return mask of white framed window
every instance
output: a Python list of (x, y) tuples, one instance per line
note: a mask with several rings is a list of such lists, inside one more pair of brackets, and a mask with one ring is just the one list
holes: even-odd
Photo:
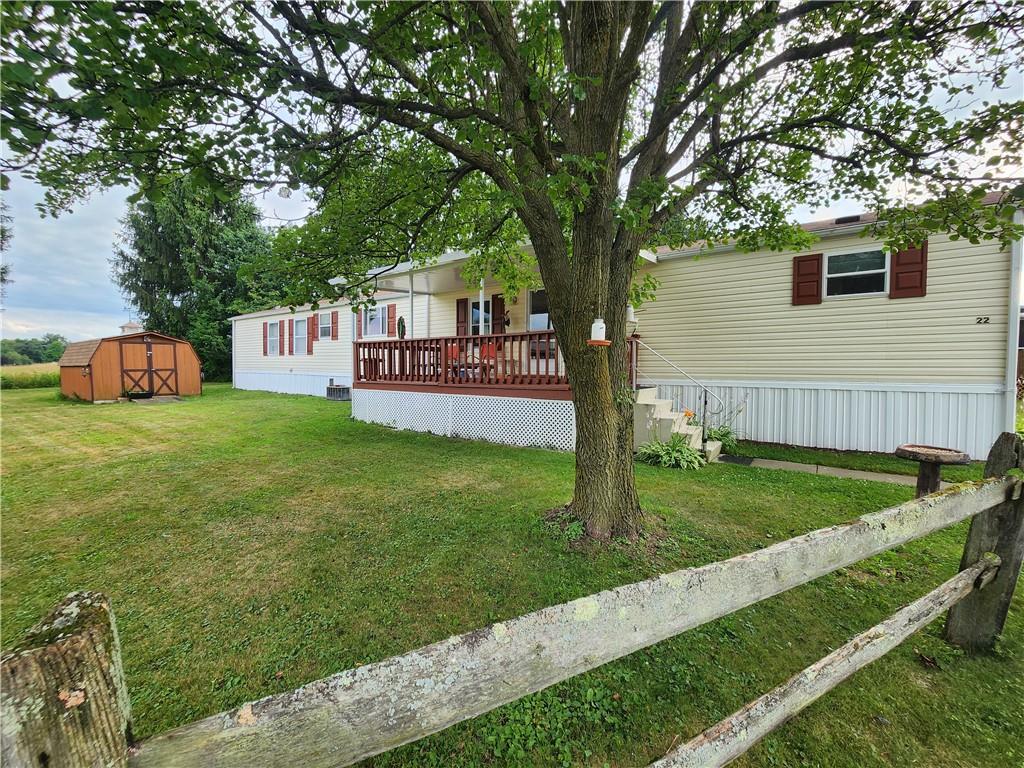
[(483, 312), (481, 317), (481, 311), (480, 300), (471, 301), (471, 322), (470, 335), (485, 335), (491, 333), (491, 300), (485, 299), (483, 303)]
[(292, 347), (294, 355), (305, 355), (307, 350), (307, 319), (303, 318), (294, 320), (294, 333)]
[(279, 335), (280, 322), (276, 321), (268, 323), (268, 355), (278, 355), (280, 351), (279, 342), (280, 344)]
[(887, 293), (888, 286), (889, 253), (881, 248), (874, 248), (825, 253), (823, 297), (842, 297), (876, 295)]
[(371, 307), (365, 307), (362, 312), (362, 319), (363, 327), (362, 332), (364, 337), (381, 336), (385, 336), (387, 329), (387, 310), (386, 306), (375, 306)]
[(548, 299), (545, 290), (533, 290), (529, 292), (529, 313), (528, 330), (551, 330), (553, 326), (550, 319)]
[(321, 312), (318, 317), (319, 329), (318, 339), (330, 339), (332, 335), (332, 320), (330, 312)]

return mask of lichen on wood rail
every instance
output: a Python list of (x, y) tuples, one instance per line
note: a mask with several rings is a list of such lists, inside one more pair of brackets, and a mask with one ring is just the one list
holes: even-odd
[(122, 668), (116, 627), (107, 597), (96, 593), (76, 592), (67, 596), (45, 619), (31, 629), (11, 651), (5, 653), (0, 664), (0, 704), (3, 722), (0, 755), (5, 768), (35, 768), (42, 766), (99, 766), (114, 768), (126, 765), (130, 728), (130, 706)]

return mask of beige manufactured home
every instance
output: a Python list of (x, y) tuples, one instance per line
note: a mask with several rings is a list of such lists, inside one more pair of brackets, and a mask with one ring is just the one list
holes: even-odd
[[(727, 418), (742, 436), (755, 440), (828, 448), (888, 451), (907, 441), (949, 446), (983, 457), (999, 432), (1013, 428), (1020, 286), (1020, 242), (1007, 249), (992, 241), (974, 245), (937, 233), (919, 248), (891, 254), (879, 242), (859, 236), (865, 222), (852, 217), (809, 225), (820, 237), (814, 248), (798, 253), (741, 253), (725, 248), (702, 253), (664, 249), (648, 255), (643, 269), (658, 279), (657, 297), (635, 312), (632, 375), (636, 388), (651, 388), (677, 412), (710, 408), (708, 422)], [(330, 380), (352, 387), (354, 417), (399, 427), (518, 444), (573, 448), (575, 428), (570, 391), (542, 289), (507, 296), (495, 280), (468, 287), (462, 275), (467, 256), (453, 252), (430, 266), (403, 265), (378, 275), (378, 306), (356, 314), (345, 305), (308, 310), (275, 309), (234, 318), (234, 383), (240, 388), (323, 395)]]

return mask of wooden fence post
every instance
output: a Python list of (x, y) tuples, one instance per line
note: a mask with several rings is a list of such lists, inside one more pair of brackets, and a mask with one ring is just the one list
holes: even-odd
[[(994, 581), (986, 590), (975, 592), (951, 609), (948, 615), (945, 629), (946, 639), (972, 653), (991, 649), (1003, 628), (1024, 558), (1024, 502), (1019, 497), (1019, 486), (1016, 499), (1010, 499), (977, 515), (972, 521), (960, 565), (960, 571), (974, 564), (987, 552), (993, 552), (999, 556), (1002, 563)], [(1024, 469), (1024, 442), (1017, 434), (1008, 432), (1000, 435), (990, 452), (985, 467), (985, 477), (1003, 476), (1011, 469)]]
[(99, 593), (79, 592), (69, 594), (46, 618), (30, 630), (22, 642), (0, 659), (0, 672), (3, 727), (0, 742), (0, 760), (6, 768), (59, 768), (63, 767), (120, 768), (126, 765), (130, 735), (130, 706), (123, 675), (117, 631), (108, 599)]

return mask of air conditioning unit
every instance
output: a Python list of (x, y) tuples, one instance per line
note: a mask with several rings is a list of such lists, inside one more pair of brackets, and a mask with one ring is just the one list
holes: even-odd
[(351, 391), (350, 387), (341, 385), (336, 385), (332, 383), (326, 387), (326, 396), (328, 400), (341, 401), (351, 401)]

